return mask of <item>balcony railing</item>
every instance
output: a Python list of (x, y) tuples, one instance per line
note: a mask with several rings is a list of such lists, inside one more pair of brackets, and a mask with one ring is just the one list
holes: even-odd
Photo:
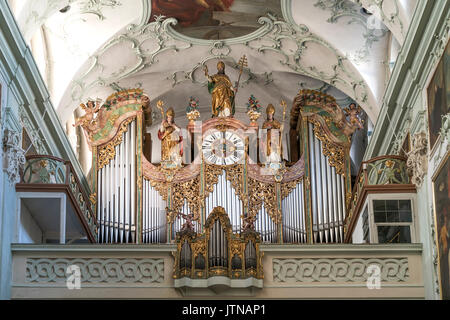
[(70, 161), (47, 155), (32, 155), (26, 157), (26, 161), (21, 181), (15, 188), (19, 191), (30, 191), (49, 192), (61, 190), (66, 192), (76, 211), (82, 224), (86, 231), (91, 242), (97, 242), (97, 221), (95, 215), (95, 205), (82, 186), (74, 170)]
[(352, 197), (348, 207), (344, 230), (346, 243), (351, 238), (351, 231), (357, 219), (368, 192), (372, 191), (377, 192), (403, 192), (407, 191), (411, 192), (416, 189), (411, 183), (410, 177), (407, 172), (406, 163), (407, 159), (405, 157), (393, 155), (385, 155), (362, 162), (361, 167), (352, 191)]

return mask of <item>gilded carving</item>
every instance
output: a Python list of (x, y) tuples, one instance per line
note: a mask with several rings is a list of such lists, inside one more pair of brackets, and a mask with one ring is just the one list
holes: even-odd
[(279, 209), (276, 202), (276, 188), (275, 183), (265, 183), (248, 177), (248, 189), (253, 191), (248, 195), (248, 215), (256, 219), (258, 212), (261, 208), (263, 202), (268, 213), (272, 220), (276, 223), (280, 223), (282, 219), (281, 211)]
[(102, 169), (106, 165), (115, 157), (115, 147), (122, 143), (123, 135), (124, 132), (127, 132), (128, 126), (136, 117), (132, 117), (127, 119), (121, 124), (119, 129), (114, 139), (110, 142), (104, 146), (98, 148), (98, 170)]
[[(200, 204), (201, 200), (200, 195), (200, 178), (199, 174), (196, 178), (185, 182), (175, 183), (172, 184), (172, 211), (175, 213), (180, 211), (183, 206), (184, 200), (185, 198), (187, 201), (191, 212), (194, 216), (193, 220), (200, 221)], [(175, 217), (171, 216), (169, 220), (173, 222)]]
[[(228, 215), (223, 207), (215, 207), (209, 216), (205, 224), (205, 228), (204, 232), (200, 234), (190, 231), (182, 231), (177, 234), (177, 252), (175, 256), (175, 261), (173, 275), (174, 280), (184, 277), (199, 278), (207, 278), (213, 276), (225, 276), (231, 278), (239, 278), (244, 279), (250, 276), (259, 279), (263, 279), (262, 258), (262, 254), (259, 250), (260, 238), (259, 234), (253, 231), (249, 231), (238, 234), (233, 233)], [(211, 264), (209, 257), (211, 248), (215, 248), (215, 242), (217, 238), (213, 236), (215, 226), (218, 219), (225, 235), (224, 241), (228, 242), (227, 252), (222, 252), (220, 258), (227, 258), (227, 263), (218, 265)], [(186, 268), (186, 264), (181, 264), (182, 260), (186, 261), (186, 254), (190, 255), (190, 260), (192, 263), (190, 269)], [(205, 259), (203, 267), (196, 264), (196, 257), (201, 254)], [(256, 265), (250, 268), (246, 266), (246, 258), (256, 260)], [(246, 254), (245, 249), (249, 242), (253, 244), (255, 251)], [(237, 254), (242, 264), (232, 264), (232, 260)], [(192, 250), (190, 252), (183, 249), (186, 242)]]
[(289, 181), (291, 182), (282, 183), (281, 186), (281, 197), (282, 199), (286, 198), (295, 187), (303, 180), (303, 176), (295, 180)]
[(345, 156), (345, 151), (344, 147), (338, 145), (330, 141), (330, 140), (327, 136), (323, 131), (319, 122), (314, 119), (309, 120), (314, 124), (314, 134), (323, 144), (323, 154), (328, 157), (328, 161), (329, 165), (336, 168), (336, 173), (343, 175), (345, 172), (344, 166)]

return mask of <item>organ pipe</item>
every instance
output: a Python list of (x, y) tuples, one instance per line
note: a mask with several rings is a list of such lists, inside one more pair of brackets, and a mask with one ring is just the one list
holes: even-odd
[(207, 197), (205, 200), (206, 214), (206, 219), (214, 208), (219, 206), (223, 207), (229, 216), (232, 227), (233, 232), (240, 232), (242, 226), (241, 217), (243, 213), (243, 207), (242, 202), (239, 198), (232, 186), (230, 181), (227, 180), (225, 170), (223, 170), (221, 175), (218, 178), (218, 182), (214, 185), (213, 190)]
[(127, 131), (122, 133), (122, 142), (114, 147), (115, 156), (98, 171), (98, 194), (97, 215), (99, 227), (98, 241), (102, 243), (121, 243), (134, 242), (136, 229), (135, 222), (135, 204), (134, 198), (136, 186), (136, 181), (135, 177), (136, 165), (135, 159), (136, 149), (135, 141), (136, 131), (136, 124), (133, 120), (128, 126)]

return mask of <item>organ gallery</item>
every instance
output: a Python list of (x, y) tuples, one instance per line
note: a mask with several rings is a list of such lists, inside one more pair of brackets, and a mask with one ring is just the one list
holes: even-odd
[(449, 299), (448, 213), (448, 34), (449, 1), (263, 0), (156, 0), (92, 1), (8, 0), (0, 4), (0, 109), (2, 170), (0, 174), (0, 299), (258, 299)]

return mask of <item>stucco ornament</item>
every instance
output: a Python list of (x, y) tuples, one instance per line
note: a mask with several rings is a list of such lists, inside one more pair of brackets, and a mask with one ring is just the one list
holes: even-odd
[(4, 152), (3, 167), (5, 172), (6, 172), (11, 185), (20, 182), (20, 172), (23, 167), (25, 163), (25, 151), (20, 147), (21, 145), (20, 141), (21, 141), (19, 133), (8, 129), (5, 129), (3, 137), (3, 148)]
[(423, 179), (427, 172), (427, 146), (428, 142), (426, 132), (421, 132), (414, 134), (412, 144), (412, 150), (407, 154), (408, 158), (407, 163), (407, 169), (408, 173), (411, 177), (412, 183), (419, 187), (422, 185)]

